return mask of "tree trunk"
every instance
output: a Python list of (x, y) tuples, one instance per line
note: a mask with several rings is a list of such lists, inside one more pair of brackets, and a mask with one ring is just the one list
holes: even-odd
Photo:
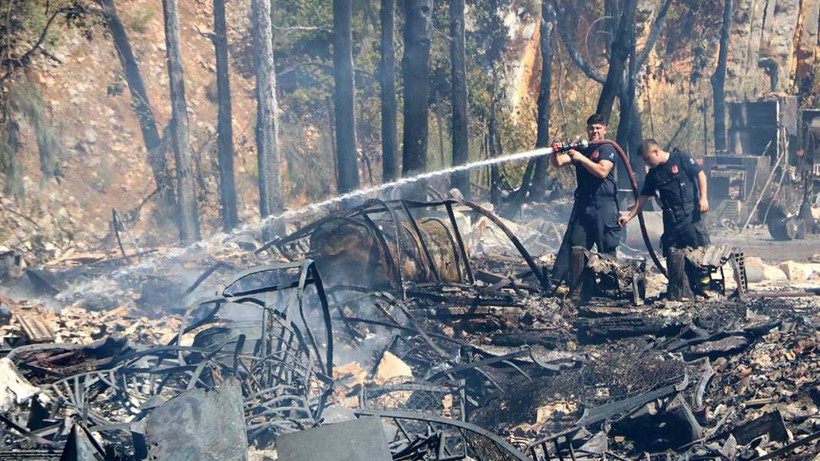
[(441, 102), (435, 95), (434, 100), (436, 101), (434, 109), (434, 113), (436, 121), (438, 146), (439, 154), (439, 164), (441, 169), (447, 168), (445, 157), (443, 130)]
[(395, 25), (395, 0), (382, 0), (380, 9), (381, 31), (381, 54), (380, 69), (381, 99), (381, 111), (382, 117), (381, 121), (383, 173), (383, 181), (387, 182), (396, 179), (399, 173), (398, 156), (398, 138), (395, 75), (395, 47), (394, 43)]
[(602, 115), (607, 122), (609, 121), (615, 98), (621, 90), (623, 81), (626, 62), (630, 49), (629, 37), (634, 34), (636, 18), (637, 0), (626, 0), (616, 36), (613, 40), (607, 76), (598, 101), (596, 112)]
[(338, 157), (337, 165), (338, 169), (338, 193), (344, 193), (357, 189), (359, 185), (356, 136), (355, 131), (354, 90), (355, 89), (352, 50), (352, 13), (351, 0), (333, 0), (334, 44), (334, 77), (335, 81), (334, 106), (336, 129), (336, 150)]
[(214, 0), (214, 44), (215, 48), (218, 100), (218, 152), (220, 201), (222, 206), (222, 218), (223, 230), (227, 232), (238, 225), (238, 217), (236, 191), (234, 171), (234, 160), (232, 126), (232, 104), (230, 89), (227, 30), (225, 12), (225, 0)]
[(165, 28), (168, 74), (172, 110), (171, 133), (171, 144), (175, 153), (176, 169), (178, 212), (177, 216), (180, 239), (183, 243), (189, 243), (200, 239), (199, 221), (196, 206), (196, 200), (190, 148), (188, 141), (189, 133), (187, 114), (187, 105), (185, 97), (184, 79), (179, 38), (179, 25), (176, 0), (162, 0)]
[[(541, 78), (537, 103), (537, 125), (536, 148), (548, 147), (549, 143), (551, 100), (552, 64), (552, 34), (554, 27), (554, 12), (550, 3), (546, 0), (541, 1), (542, 14), (540, 28), (540, 48), (542, 64), (541, 69)], [(544, 156), (535, 159), (535, 172), (529, 199), (535, 201), (544, 200), (546, 193), (546, 181), (548, 158)]]
[[(605, 30), (613, 40), (617, 36), (620, 25), (620, 21), (616, 22), (615, 20), (621, 17), (620, 3), (619, 0), (604, 0), (604, 16), (609, 19), (605, 21)], [(611, 50), (612, 42), (605, 43), (606, 47), (606, 52), (609, 57)]]
[[(498, 164), (492, 164), (490, 167), (490, 201), (495, 209), (500, 209), (501, 203), (501, 177)], [(488, 124), (488, 146), (489, 158), (494, 158), (500, 155), (497, 148), (500, 144), (497, 139), (497, 134), (495, 116), (495, 104), (494, 101), (491, 105)]]
[(725, 105), (725, 84), (727, 69), (727, 62), (730, 33), (732, 22), (732, 12), (733, 4), (732, 0), (724, 0), (724, 6), (717, 66), (715, 72), (710, 79), (713, 90), (714, 118), (714, 131), (715, 151), (724, 153), (727, 149)]
[(148, 155), (148, 159), (159, 194), (160, 202), (167, 211), (174, 208), (174, 198), (172, 181), (165, 155), (165, 149), (161, 142), (153, 113), (137, 61), (133, 52), (125, 29), (119, 17), (113, 0), (97, 0), (102, 8), (102, 15), (111, 34), (131, 96), (132, 106), (139, 123), (143, 139)]
[(405, 0), (405, 23), (403, 33), (405, 48), (402, 64), (402, 72), (404, 80), (404, 110), (403, 151), (402, 174), (408, 176), (425, 171), (427, 164), (428, 124), (429, 109), (428, 104), (429, 88), (428, 84), (429, 70), (429, 57), (432, 23), (431, 18), (432, 0)]
[[(642, 125), (638, 109), (636, 96), (637, 82), (637, 76), (639, 61), (637, 56), (635, 28), (630, 26), (623, 35), (622, 40), (627, 46), (629, 61), (627, 79), (620, 92), (620, 121), (617, 132), (616, 141), (630, 156), (630, 163), (638, 162), (637, 155), (638, 147), (642, 142)], [(619, 165), (619, 187), (630, 187), (628, 173), (625, 168)], [(643, 169), (637, 169), (636, 173), (640, 179), (644, 174)], [(626, 11), (625, 16), (630, 13)]]
[(256, 52), (256, 85), (257, 115), (256, 136), (258, 163), (260, 206), (260, 213), (263, 218), (275, 214), (279, 214), (283, 209), (279, 163), (277, 113), (276, 86), (273, 47), (273, 38), (271, 16), (271, 5), (269, 0), (253, 0), (254, 22), (254, 40)]
[[(462, 165), (468, 162), (469, 154), (466, 70), (465, 39), (465, 31), (464, 16), (465, 4), (464, 0), (450, 0), (449, 8), (450, 18), (452, 91), (451, 97), (453, 114), (452, 119), (452, 165)], [(453, 173), (451, 179), (452, 186), (460, 190), (465, 199), (469, 200), (471, 196), (470, 183), (470, 174), (467, 170)]]
[[(556, 21), (556, 27), (563, 42), (567, 49), (567, 53), (570, 58), (587, 77), (601, 84), (605, 83), (606, 79), (595, 71), (590, 64), (585, 61), (572, 40), (572, 34), (574, 30), (569, 21), (565, 20)], [(576, 18), (581, 14), (573, 8), (573, 2), (569, 1), (563, 2), (563, 9), (557, 0), (547, 0), (552, 6), (558, 16), (562, 18)], [(605, 7), (605, 14), (609, 15), (613, 8), (617, 7), (617, 0), (607, 0)]]

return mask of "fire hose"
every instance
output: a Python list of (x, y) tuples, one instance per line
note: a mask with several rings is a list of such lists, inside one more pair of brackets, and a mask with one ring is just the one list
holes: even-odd
[[(554, 143), (550, 153), (557, 153), (572, 149), (587, 147), (589, 145), (596, 145), (609, 144), (613, 146), (618, 153), (627, 171), (629, 178), (635, 201), (637, 201), (640, 195), (636, 178), (628, 157), (621, 147), (614, 141), (606, 139), (591, 141), (582, 141), (571, 143)], [(642, 237), (649, 254), (654, 264), (663, 275), (668, 279), (668, 275), (666, 270), (661, 263), (654, 249), (647, 231), (645, 221), (642, 212), (638, 212), (638, 216)]]

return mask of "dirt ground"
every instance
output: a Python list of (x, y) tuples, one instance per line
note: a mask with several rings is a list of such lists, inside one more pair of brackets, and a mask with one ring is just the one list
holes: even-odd
[(746, 256), (756, 256), (770, 263), (777, 263), (790, 260), (798, 262), (820, 262), (820, 235), (810, 235), (806, 239), (787, 241), (776, 241), (772, 239), (765, 227), (746, 229), (741, 235), (735, 231), (711, 229), (711, 238), (713, 244), (736, 246), (743, 250)]

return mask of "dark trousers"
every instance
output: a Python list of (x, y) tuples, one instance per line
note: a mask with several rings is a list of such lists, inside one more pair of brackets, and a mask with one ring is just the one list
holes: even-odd
[(710, 244), (710, 239), (703, 223), (699, 215), (691, 214), (684, 217), (684, 219), (675, 221), (664, 213), (664, 232), (661, 237), (661, 241), (664, 256), (668, 258), (671, 248), (683, 249), (688, 247), (695, 248), (699, 248)]
[(619, 211), (617, 202), (615, 197), (593, 197), (585, 200), (576, 199), (567, 228), (557, 255), (551, 274), (551, 279), (556, 283), (566, 279), (569, 272), (572, 248), (574, 246), (582, 246), (590, 250), (594, 244), (599, 253), (615, 256), (616, 251), (621, 239), (621, 229), (618, 223)]
[[(661, 241), (664, 257), (669, 259), (672, 249), (699, 248), (710, 244), (710, 239), (700, 216), (697, 211), (684, 215), (684, 219), (674, 220), (668, 213), (664, 213), (664, 233), (661, 237)], [(685, 268), (692, 290), (697, 290), (709, 288), (710, 273), (709, 269), (699, 268), (687, 261)]]

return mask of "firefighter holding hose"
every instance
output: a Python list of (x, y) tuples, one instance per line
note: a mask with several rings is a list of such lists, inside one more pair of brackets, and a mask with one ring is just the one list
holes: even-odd
[(557, 292), (566, 292), (566, 286), (561, 284), (566, 279), (570, 269), (572, 246), (582, 246), (590, 250), (594, 244), (599, 253), (609, 255), (614, 257), (621, 238), (621, 229), (618, 222), (619, 212), (614, 168), (617, 156), (616, 150), (611, 142), (605, 140), (607, 129), (606, 121), (601, 114), (594, 114), (587, 119), (587, 132), (590, 142), (589, 146), (580, 150), (570, 150), (550, 156), (550, 163), (555, 167), (563, 167), (570, 164), (575, 167), (577, 186), (574, 195), (575, 199), (568, 225), (551, 272), (551, 281)]

